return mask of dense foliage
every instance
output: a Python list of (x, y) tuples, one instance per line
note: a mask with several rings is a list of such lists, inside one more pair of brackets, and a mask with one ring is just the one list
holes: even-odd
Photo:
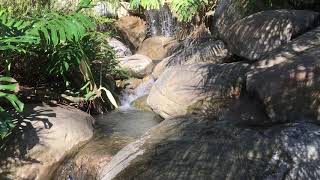
[(168, 1), (164, 0), (131, 0), (130, 3), (132, 8), (137, 8), (141, 6), (146, 9), (157, 9), (163, 5), (165, 3), (169, 2), (170, 7), (173, 13), (177, 15), (179, 20), (184, 21), (188, 21), (192, 20), (193, 16), (197, 14), (200, 9), (209, 5), (209, 3), (211, 8), (214, 4), (215, 6), (216, 1), (208, 0), (172, 0)]
[[(16, 75), (12, 72), (12, 65), (21, 63), (28, 58), (31, 62), (26, 68), (31, 72), (39, 70), (42, 74), (62, 79), (64, 83), (64, 89), (74, 93), (71, 95), (78, 97), (79, 101), (93, 101), (98, 98), (102, 98), (102, 94), (105, 93), (107, 97), (116, 108), (117, 104), (111, 92), (100, 83), (96, 83), (97, 79), (92, 72), (92, 63), (95, 61), (100, 61), (101, 71), (104, 70), (104, 73), (115, 73), (116, 63), (113, 51), (106, 45), (102, 47), (98, 39), (106, 38), (95, 32), (96, 26), (90, 17), (82, 13), (82, 9), (90, 7), (91, 0), (81, 0), (75, 12), (61, 13), (45, 8), (37, 13), (25, 14), (20, 16), (16, 16), (15, 9), (5, 8), (0, 8), (0, 99), (0, 103), (6, 105), (11, 104), (17, 112), (23, 111), (24, 105), (15, 94), (19, 89), (18, 82), (12, 78)], [(9, 110), (0, 105), (0, 139), (8, 136), (16, 123), (10, 115)], [(74, 74), (80, 74), (80, 84), (73, 83)]]

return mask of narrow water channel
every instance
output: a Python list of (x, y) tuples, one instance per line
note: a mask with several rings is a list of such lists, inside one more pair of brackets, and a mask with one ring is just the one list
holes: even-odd
[(128, 144), (139, 138), (141, 136), (148, 130), (162, 121), (157, 115), (151, 112), (135, 110), (130, 104), (136, 99), (146, 94), (148, 90), (153, 83), (153, 79), (142, 84), (138, 87), (130, 94), (124, 91), (122, 95), (121, 102), (122, 106), (117, 110), (104, 115), (100, 115), (96, 117), (95, 134), (91, 140), (84, 145), (73, 150), (57, 168), (52, 179), (57, 180), (86, 180), (97, 179), (97, 173), (101, 167), (106, 165), (116, 153)]

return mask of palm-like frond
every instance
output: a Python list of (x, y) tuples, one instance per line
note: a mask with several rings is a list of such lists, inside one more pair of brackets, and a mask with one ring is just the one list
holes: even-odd
[(190, 21), (192, 18), (198, 11), (200, 7), (207, 5), (209, 0), (172, 0), (168, 1), (162, 0), (131, 0), (130, 3), (131, 8), (135, 9), (141, 6), (142, 7), (146, 9), (159, 9), (164, 3), (168, 2), (173, 13), (177, 15), (179, 20), (184, 21)]
[[(92, 91), (97, 92), (101, 89), (105, 90), (103, 87), (97, 88), (94, 82), (87, 56), (82, 43), (83, 38), (87, 36), (87, 33), (96, 29), (95, 25), (90, 17), (80, 12), (81, 9), (90, 7), (91, 0), (81, 0), (76, 12), (66, 14), (62, 14), (55, 12), (44, 12), (41, 16), (27, 17), (22, 18), (16, 17), (6, 9), (0, 8), (0, 50), (1, 64), (6, 64), (6, 69), (5, 73), (9, 74), (12, 59), (20, 54), (41, 55), (41, 57), (46, 57), (48, 72), (58, 76), (66, 77), (65, 75), (72, 69), (81, 67), (83, 74), (85, 83), (89, 82), (91, 84), (87, 91)], [(0, 100), (4, 99), (10, 102), (15, 109), (19, 112), (23, 110), (23, 103), (19, 100), (15, 94), (18, 84), (15, 80), (9, 77), (0, 76)], [(0, 138), (5, 137), (13, 126), (10, 119), (4, 109), (0, 106)], [(108, 94), (111, 102), (116, 105), (114, 99)], [(64, 82), (68, 82), (67, 77)], [(80, 66), (84, 64), (86, 66)]]
[(170, 5), (171, 9), (174, 13), (178, 15), (179, 20), (184, 21), (190, 21), (194, 15), (198, 12), (199, 8), (208, 4), (208, 0), (172, 0)]

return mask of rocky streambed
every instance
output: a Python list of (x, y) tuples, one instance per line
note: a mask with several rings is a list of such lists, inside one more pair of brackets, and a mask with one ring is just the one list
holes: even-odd
[(145, 112), (132, 109), (128, 109), (126, 110), (118, 111), (96, 117), (95, 133), (92, 139), (84, 145), (76, 148), (62, 161), (57, 169), (51, 179), (58, 180), (72, 179), (79, 180), (98, 179), (98, 173), (101, 169), (103, 167), (107, 165), (115, 154), (127, 145), (137, 139), (152, 127), (160, 123), (163, 120), (151, 112)]
[[(293, 0), (277, 2), (271, 6), (267, 6), (265, 1), (257, 1), (255, 6), (248, 10), (251, 0), (240, 1), (222, 0), (218, 3), (211, 24), (211, 31), (202, 25), (182, 40), (177, 39), (179, 33), (171, 25), (169, 29), (160, 28), (168, 22), (175, 24), (175, 21), (156, 21), (157, 28), (147, 27), (153, 24), (135, 16), (121, 17), (116, 24), (123, 38), (130, 48), (116, 39), (108, 42), (116, 50), (121, 66), (127, 68), (132, 78), (124, 83), (125, 90), (122, 96), (122, 106), (119, 110), (97, 118), (94, 134), (91, 117), (85, 114), (79, 118), (79, 111), (74, 110), (66, 112), (59, 107), (47, 108), (55, 113), (44, 120), (41, 109), (35, 108), (37, 112), (26, 117), (34, 122), (26, 123), (26, 127), (37, 127), (36, 131), (30, 131), (32, 141), (22, 148), (23, 156), (14, 156), (1, 163), (0, 175), (14, 179), (41, 179), (53, 175), (53, 179), (143, 179), (167, 180), (204, 179), (276, 179), (320, 179), (320, 69), (320, 18), (318, 2)], [(167, 8), (162, 8), (166, 12), (148, 11), (146, 17), (152, 20), (167, 17)], [(53, 137), (45, 134), (56, 134), (55, 141), (49, 141)], [(70, 119), (70, 123), (60, 122), (62, 118)], [(132, 104), (144, 111), (138, 111), (131, 108)], [(71, 126), (79, 126), (78, 130), (73, 130)], [(84, 141), (80, 147), (71, 148)], [(59, 127), (59, 123), (64, 124), (65, 129)], [(158, 115), (166, 120), (157, 119)], [(47, 153), (43, 147), (49, 147)], [(51, 168), (50, 174), (44, 175)], [(168, 34), (174, 37), (164, 37)], [(54, 143), (60, 145), (55, 148)], [(38, 135), (43, 132), (43, 136)]]

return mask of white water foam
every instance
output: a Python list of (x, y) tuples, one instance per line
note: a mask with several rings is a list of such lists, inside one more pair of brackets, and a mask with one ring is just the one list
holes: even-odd
[(133, 92), (131, 91), (123, 91), (121, 94), (120, 100), (121, 106), (118, 108), (121, 110), (125, 110), (132, 109), (131, 103), (140, 97), (141, 97), (147, 94), (151, 88), (155, 81), (153, 80), (155, 79), (151, 79), (149, 80), (144, 82), (139, 85)]

